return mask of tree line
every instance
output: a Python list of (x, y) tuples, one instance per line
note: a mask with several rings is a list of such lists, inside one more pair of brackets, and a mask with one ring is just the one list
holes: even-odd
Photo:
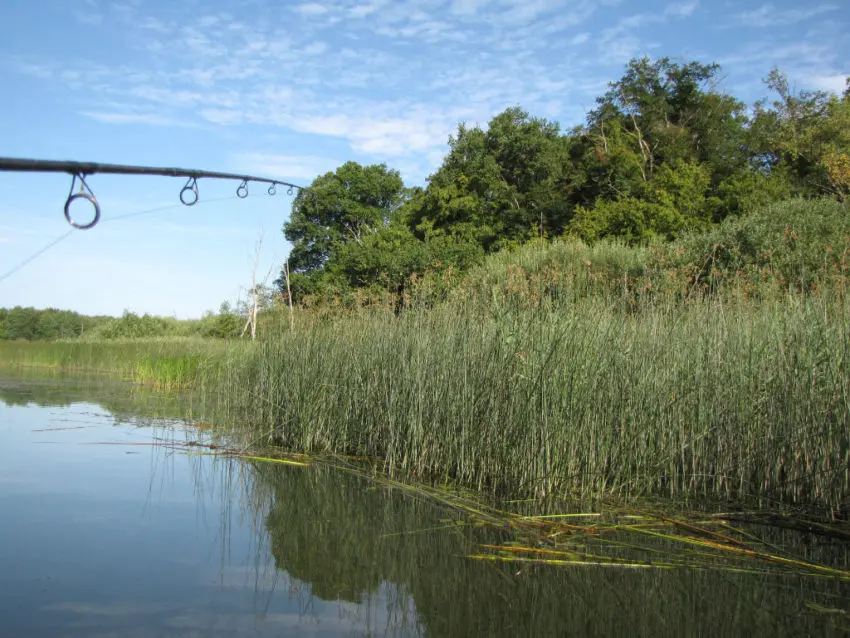
[(9, 309), (0, 308), (0, 339), (7, 340), (50, 340), (78, 338), (109, 319), (108, 317), (87, 316), (71, 311), (50, 308), (41, 310), (30, 307), (17, 306)]
[(208, 312), (198, 320), (154, 316), (147, 314), (141, 315), (125, 310), (121, 317), (83, 315), (73, 311), (27, 307), (0, 308), (0, 340), (53, 341), (57, 340), (86, 338), (95, 339), (129, 339), (174, 336), (227, 338), (240, 336), (245, 322), (245, 312), (224, 302), (217, 313)]
[[(850, 194), (850, 81), (841, 96), (821, 91), (792, 91), (786, 76), (774, 69), (764, 80), (774, 99), (758, 101), (751, 107), (718, 89), (720, 65), (643, 58), (630, 61), (623, 76), (598, 97), (584, 124), (562, 133), (558, 124), (529, 114), (520, 107), (507, 108), (484, 127), (461, 124), (450, 138), (448, 154), (424, 187), (406, 187), (397, 171), (383, 164), (366, 166), (350, 161), (318, 178), (294, 199), (291, 217), (282, 230), (293, 246), (288, 262), (292, 295), (297, 302), (371, 288), (400, 293), (419, 273), (467, 269), (495, 251), (516, 247), (535, 239), (573, 236), (588, 242), (613, 237), (629, 244), (675, 239), (685, 233), (709, 229), (731, 216), (740, 216), (770, 203), (794, 197), (847, 199)], [(275, 283), (286, 294), (285, 274)]]

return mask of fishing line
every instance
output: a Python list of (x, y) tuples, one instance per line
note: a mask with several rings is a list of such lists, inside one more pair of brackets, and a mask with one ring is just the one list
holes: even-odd
[[(65, 233), (52, 241), (0, 276), (0, 283), (13, 275), (34, 260), (67, 238), (80, 228), (72, 224), (74, 226)], [(130, 218), (184, 207), (186, 204), (180, 203), (126, 214), (113, 217), (107, 219), (99, 220), (102, 223), (121, 220)], [(242, 198), (237, 195), (233, 195), (203, 201), (194, 203), (206, 204)]]
[[(135, 212), (121, 215), (102, 220), (103, 223), (125, 219), (175, 209), (184, 207), (186, 205), (182, 204), (175, 204), (153, 209)], [(197, 203), (204, 204), (225, 201), (236, 199), (239, 196), (234, 195), (230, 196), (226, 196), (203, 201)]]
[(55, 239), (35, 253), (23, 261), (1, 276), (0, 277), (0, 283), (14, 274), (39, 256), (71, 235), (77, 228), (72, 228), (61, 236)]

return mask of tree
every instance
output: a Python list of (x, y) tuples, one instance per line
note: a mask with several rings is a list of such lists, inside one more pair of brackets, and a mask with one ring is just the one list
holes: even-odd
[(4, 339), (11, 340), (33, 340), (41, 338), (37, 327), (38, 321), (38, 311), (33, 308), (28, 308), (17, 306), (8, 311), (4, 323)]
[[(353, 162), (348, 162), (336, 170), (319, 177), (295, 198), (290, 219), (284, 226), (284, 235), (293, 245), (289, 258), (292, 294), (296, 299), (317, 292), (327, 280), (334, 280), (334, 259), (340, 249), (347, 244), (363, 244), (367, 236), (388, 225), (391, 217), (406, 199), (408, 195), (398, 171), (388, 169), (385, 164), (366, 166)], [(275, 283), (283, 291), (287, 285), (282, 275)]]
[(793, 194), (809, 197), (831, 195), (843, 201), (850, 197), (850, 97), (846, 90), (842, 97), (822, 91), (800, 91), (795, 94), (791, 90), (786, 76), (775, 68), (765, 80), (768, 87), (779, 96), (769, 107), (764, 100), (757, 103), (755, 109), (756, 113), (750, 135), (751, 152), (759, 168), (781, 179), (787, 180)]
[(229, 302), (225, 301), (220, 306), (218, 314), (209, 313), (202, 321), (202, 332), (203, 336), (219, 338), (231, 338), (239, 336), (241, 328), (241, 319), (233, 310)]
[(257, 270), (260, 258), (263, 238), (260, 236), (255, 247), (255, 253), (254, 264), (252, 272), (252, 282), (248, 292), (251, 298), (251, 303), (245, 305), (244, 314), (248, 317), (240, 335), (243, 336), (250, 327), (251, 341), (256, 340), (256, 335), (259, 311), (272, 305), (275, 292), (266, 285), (271, 272), (270, 268), (261, 283), (257, 281)]
[(520, 108), (511, 108), (491, 119), (487, 130), (460, 124), (456, 135), (449, 139), (449, 152), (440, 168), (429, 179), (429, 185), (408, 207), (407, 221), (422, 240), (437, 234), (461, 237), (476, 243), (488, 252), (510, 245), (520, 243), (538, 234), (547, 233), (559, 234), (566, 220), (563, 204), (553, 186), (560, 176), (566, 154), (566, 141), (560, 136), (557, 124), (533, 117)]
[[(704, 198), (714, 220), (718, 220), (733, 212), (731, 205), (739, 204), (719, 195), (727, 179), (740, 182), (740, 175), (750, 170), (746, 144), (747, 120), (743, 103), (714, 89), (720, 66), (695, 62), (680, 65), (665, 57), (654, 61), (646, 57), (630, 61), (622, 78), (609, 84), (609, 90), (597, 100), (597, 107), (589, 115), (586, 125), (574, 131), (574, 141), (570, 154), (573, 165), (563, 196), (574, 206), (581, 206), (585, 211), (599, 201), (622, 201), (625, 197), (656, 202), (660, 196), (657, 173), (667, 166), (676, 171), (683, 167), (699, 166), (700, 173), (709, 178)], [(660, 180), (670, 182), (668, 175)]]

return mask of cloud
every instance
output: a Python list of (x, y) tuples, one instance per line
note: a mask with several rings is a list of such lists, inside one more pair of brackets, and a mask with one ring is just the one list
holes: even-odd
[(248, 152), (235, 155), (231, 161), (234, 170), (272, 178), (311, 181), (320, 175), (333, 170), (343, 163), (338, 160), (325, 157), (306, 155), (289, 155), (253, 152)]
[(815, 76), (808, 78), (809, 81), (814, 88), (839, 94), (843, 93), (847, 86), (846, 82), (850, 72), (839, 74)]
[[(446, 122), (441, 122), (435, 127), (435, 120), (443, 119), (438, 114), (423, 106), (413, 108), (413, 112), (403, 116), (391, 116), (385, 112), (390, 109), (386, 107), (375, 109), (379, 113), (371, 114), (366, 110), (362, 110), (354, 115), (347, 114), (319, 115), (304, 115), (293, 122), (293, 126), (299, 131), (347, 139), (354, 149), (365, 153), (392, 157), (429, 149), (445, 142), (446, 136), (442, 134)], [(386, 114), (379, 114), (382, 109)]]
[(600, 53), (605, 61), (613, 63), (620, 63), (636, 56), (641, 48), (641, 41), (635, 34), (639, 27), (648, 22), (665, 20), (663, 14), (652, 16), (645, 14), (636, 14), (621, 19), (613, 26), (603, 30), (599, 42)]
[(181, 119), (169, 117), (161, 114), (151, 113), (127, 113), (113, 112), (91, 111), (81, 111), (80, 114), (100, 122), (108, 124), (137, 124), (157, 126), (194, 126), (191, 122)]
[(388, 0), (373, 0), (370, 2), (365, 2), (361, 4), (358, 4), (350, 8), (348, 12), (348, 16), (355, 19), (364, 18), (369, 16), (381, 10), (388, 4)]
[(736, 22), (743, 26), (760, 27), (760, 28), (780, 26), (794, 25), (815, 17), (838, 10), (840, 6), (833, 4), (823, 4), (800, 8), (781, 10), (770, 4), (765, 4), (755, 10), (738, 13), (735, 17)]
[(666, 6), (664, 10), (665, 15), (681, 17), (687, 17), (693, 14), (698, 7), (699, 3), (697, 0), (687, 0), (685, 1), (672, 3)]
[[(215, 132), (246, 125), (289, 131), (296, 143), (313, 145), (323, 137), (329, 145), (345, 143), (352, 153), (414, 167), (425, 166), (423, 158), (445, 152), (446, 140), (461, 120), (484, 123), (506, 107), (520, 105), (534, 113), (575, 126), (583, 117), (584, 109), (612, 77), (607, 65), (619, 64), (655, 46), (649, 38), (670, 23), (692, 17), (699, 6), (697, 0), (670, 0), (656, 12), (604, 17), (609, 27), (598, 32), (575, 30), (596, 12), (609, 11), (612, 4), (578, 0), (319, 0), (296, 5), (285, 26), (251, 15), (199, 10), (190, 21), (181, 19), (179, 11), (144, 14), (143, 4), (130, 5), (107, 13), (111, 20), (123, 20), (128, 42), (145, 56), (135, 67), (123, 61), (112, 65), (81, 60), (46, 65), (43, 59), (18, 59), (17, 71), (44, 80), (50, 79), (80, 90), (78, 113), (101, 123), (159, 126), (202, 126)], [(801, 43), (772, 44), (733, 50), (739, 66), (759, 65), (759, 73), (776, 61), (794, 60), (794, 68), (814, 71), (820, 85), (835, 86), (837, 69), (831, 66), (824, 47)], [(290, 156), (266, 157), (270, 166), (307, 180), (325, 168), (308, 162), (306, 170), (288, 159), (306, 157), (296, 151)], [(828, 10), (823, 6), (782, 12), (782, 19)]]
[(829, 44), (824, 42), (820, 43), (800, 41), (778, 44), (772, 39), (767, 39), (760, 42), (753, 42), (740, 49), (736, 52), (727, 54), (718, 58), (718, 62), (725, 66), (734, 66), (740, 69), (758, 69), (762, 72), (772, 66), (781, 65), (787, 69), (792, 68), (822, 68), (836, 58), (835, 52)]
[(667, 5), (664, 11), (656, 13), (635, 14), (621, 18), (615, 25), (604, 30), (598, 40), (600, 52), (604, 61), (610, 63), (621, 63), (631, 58), (635, 57), (658, 45), (647, 42), (639, 37), (639, 33), (647, 31), (650, 26), (656, 26), (665, 24), (671, 20), (682, 19), (691, 16), (698, 6), (698, 2), (691, 0), (681, 2), (677, 2)]
[(237, 110), (225, 109), (213, 109), (207, 108), (199, 111), (199, 115), (208, 122), (224, 126), (231, 126), (240, 124), (244, 122), (245, 118), (243, 113)]
[(88, 26), (99, 26), (102, 24), (104, 17), (102, 14), (92, 12), (76, 11), (75, 16), (76, 20), (81, 24)]
[(555, 0), (503, 0), (503, 4), (510, 7), (499, 16), (501, 22), (513, 24), (525, 24), (535, 20), (541, 16), (552, 11), (560, 6), (562, 3)]
[(296, 12), (304, 16), (322, 16), (326, 14), (331, 10), (327, 5), (313, 2), (306, 3), (300, 4), (295, 7)]
[(12, 67), (18, 72), (25, 75), (39, 79), (48, 80), (54, 76), (54, 68), (50, 65), (23, 61), (19, 59), (12, 59)]
[(318, 41), (310, 44), (306, 46), (303, 50), (304, 53), (308, 55), (319, 55), (327, 51), (328, 45), (323, 42)]
[(466, 16), (473, 16), (477, 14), (481, 8), (485, 7), (489, 4), (491, 0), (452, 0), (450, 8), (450, 12), (455, 15)]

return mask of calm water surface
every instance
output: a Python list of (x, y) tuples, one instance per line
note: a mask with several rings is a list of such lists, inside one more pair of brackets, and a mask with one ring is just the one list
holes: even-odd
[[(282, 635), (587, 636), (805, 636), (842, 635), (850, 631), (850, 586), (833, 580), (683, 570), (616, 570), (598, 567), (517, 567), (469, 560), (485, 537), (485, 531), (451, 524), (456, 515), (434, 504), (319, 465), (300, 468), (179, 453), (149, 444), (159, 441), (198, 439), (198, 433), (181, 419), (191, 408), (191, 398), (176, 398), (106, 381), (0, 377), (0, 636), (278, 636)], [(846, 568), (850, 561), (846, 547), (799, 538), (813, 552), (829, 556), (832, 564)]]

